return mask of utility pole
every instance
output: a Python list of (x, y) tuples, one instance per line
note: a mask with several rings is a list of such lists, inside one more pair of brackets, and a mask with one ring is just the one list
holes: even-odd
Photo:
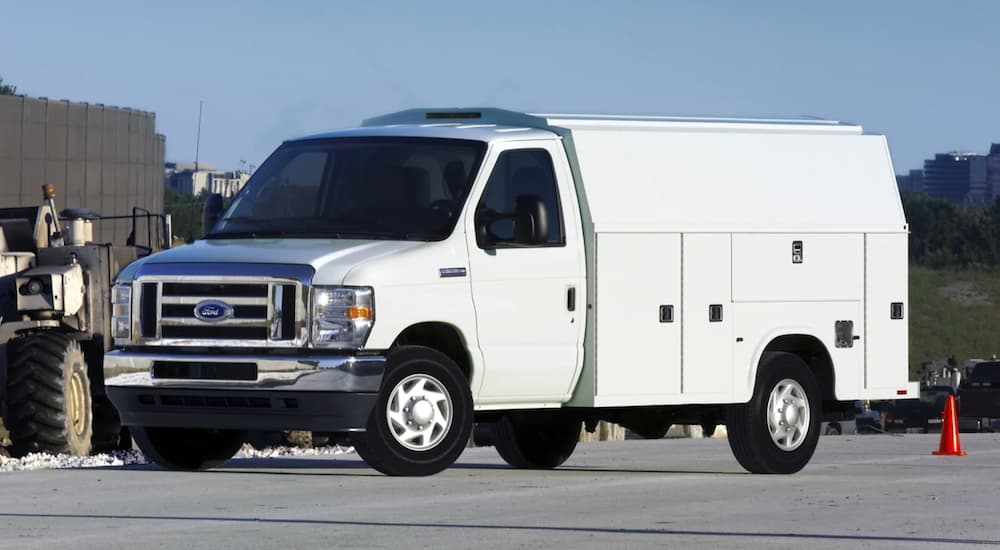
[(195, 166), (195, 172), (197, 173), (199, 169), (200, 137), (202, 121), (203, 100), (199, 100), (199, 113), (198, 122), (196, 143)]

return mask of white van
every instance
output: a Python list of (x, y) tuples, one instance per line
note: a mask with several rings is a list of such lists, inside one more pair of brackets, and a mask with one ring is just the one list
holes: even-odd
[(777, 120), (525, 114), (495, 109), (417, 109), (366, 120), (362, 127), (286, 141), (258, 170), (202, 240), (132, 264), (120, 274), (113, 293), (115, 349), (104, 358), (108, 393), (145, 454), (167, 468), (189, 469), (215, 466), (233, 456), (248, 429), (346, 432), (365, 461), (389, 475), (428, 475), (452, 465), (465, 447), (475, 421), (493, 423), (493, 442), (503, 458), (515, 467), (552, 468), (570, 457), (582, 426), (610, 419), (645, 437), (660, 437), (674, 423), (726, 423), (731, 447), (740, 464), (753, 473), (795, 473), (814, 453), (823, 414), (851, 410), (853, 400), (916, 396), (907, 365), (907, 229), (884, 136), (864, 134), (862, 127), (823, 120)]

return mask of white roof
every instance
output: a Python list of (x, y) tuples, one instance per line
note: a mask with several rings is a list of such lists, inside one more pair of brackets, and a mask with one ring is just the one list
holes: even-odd
[(585, 191), (586, 213), (597, 231), (852, 231), (905, 232), (905, 221), (884, 136), (864, 134), (862, 126), (812, 118), (750, 118), (561, 114), (530, 114), (491, 108), (462, 109), (412, 109), (365, 120), (361, 128), (315, 135), (310, 138), (386, 135), (462, 138), (489, 141), (565, 137), (570, 160), (576, 163)]

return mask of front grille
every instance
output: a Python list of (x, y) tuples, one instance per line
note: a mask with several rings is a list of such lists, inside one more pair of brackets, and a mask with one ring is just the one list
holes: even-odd
[(203, 338), (226, 340), (267, 340), (267, 327), (238, 327), (234, 326), (212, 327), (186, 326), (162, 326), (161, 331), (162, 338), (167, 339), (205, 339)]
[[(151, 277), (143, 277), (139, 286), (136, 331), (139, 345), (195, 345), (289, 347), (303, 345), (305, 338), (305, 298), (307, 290), (302, 284), (283, 280), (198, 281), (157, 281)], [(203, 306), (216, 314), (212, 317), (199, 316), (198, 311)]]
[(157, 303), (157, 286), (154, 282), (141, 285), (142, 291), (142, 296), (140, 301), (141, 307), (140, 314), (142, 320), (140, 326), (142, 337), (153, 338), (156, 336), (157, 324), (157, 317), (156, 313)]
[[(240, 319), (265, 319), (267, 316), (267, 306), (242, 306), (238, 305), (234, 307), (234, 313), (233, 318)], [(194, 310), (194, 306), (188, 305), (176, 305), (166, 304), (161, 307), (162, 317), (181, 318), (190, 318), (195, 319)]]
[(170, 296), (228, 297), (267, 297), (267, 286), (256, 284), (206, 283), (199, 284), (195, 283), (164, 283), (163, 288), (163, 296)]

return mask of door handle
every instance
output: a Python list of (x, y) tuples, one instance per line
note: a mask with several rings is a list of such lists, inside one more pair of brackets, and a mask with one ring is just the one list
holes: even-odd
[(575, 287), (569, 287), (567, 291), (567, 310), (571, 312), (575, 311), (576, 291)]

